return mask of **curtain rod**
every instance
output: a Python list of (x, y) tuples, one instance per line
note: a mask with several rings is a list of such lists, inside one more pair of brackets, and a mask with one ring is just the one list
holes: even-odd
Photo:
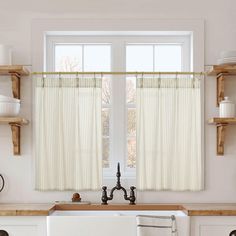
[(35, 75), (80, 75), (78, 74), (87, 75), (205, 75), (205, 72), (33, 72), (30, 74)]

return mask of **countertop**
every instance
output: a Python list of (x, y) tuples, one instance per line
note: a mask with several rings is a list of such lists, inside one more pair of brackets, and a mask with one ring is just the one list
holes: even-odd
[(185, 212), (189, 216), (236, 216), (236, 204), (226, 204), (222, 203), (218, 204), (207, 203), (201, 204), (139, 204), (135, 205), (121, 204), (112, 204), (108, 205), (92, 204), (88, 205), (74, 204), (39, 204), (6, 204), (2, 203), (0, 206), (0, 216), (46, 216), (50, 215), (53, 211), (58, 210), (119, 210), (165, 210), (181, 210)]
[(192, 216), (236, 216), (236, 203), (214, 203), (216, 204), (210, 203), (206, 203), (202, 204), (182, 204), (183, 210), (187, 215)]
[(31, 204), (33, 203), (25, 204), (8, 204), (1, 203), (0, 206), (0, 216), (46, 216), (50, 214), (54, 209), (55, 208), (55, 204)]

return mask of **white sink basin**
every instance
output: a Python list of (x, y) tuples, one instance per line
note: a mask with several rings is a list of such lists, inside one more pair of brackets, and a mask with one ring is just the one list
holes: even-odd
[(139, 215), (170, 216), (175, 215), (176, 217), (178, 233), (178, 236), (189, 236), (190, 228), (190, 222), (189, 217), (185, 215), (182, 211), (54, 211), (51, 215), (47, 217), (47, 224), (48, 236), (114, 236), (136, 236), (136, 216)]

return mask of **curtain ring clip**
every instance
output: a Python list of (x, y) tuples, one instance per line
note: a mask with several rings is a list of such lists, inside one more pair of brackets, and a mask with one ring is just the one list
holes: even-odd
[(76, 86), (78, 89), (79, 85), (79, 72), (77, 70), (76, 77)]
[(42, 86), (44, 89), (45, 83), (44, 72), (42, 72)]
[(144, 72), (142, 72), (142, 82), (141, 86), (143, 89), (144, 77)]
[(61, 72), (59, 72), (59, 87), (61, 88), (62, 87), (62, 83), (61, 78), (62, 80), (61, 76)]
[(94, 72), (93, 75), (94, 79), (93, 77), (94, 83), (94, 87), (97, 87), (97, 85), (96, 81), (97, 83), (96, 78), (96, 72)]
[(158, 76), (159, 74), (158, 79), (158, 88), (162, 87), (161, 86), (161, 72), (159, 70)]
[(179, 86), (178, 83), (178, 72), (176, 70), (176, 79), (175, 77), (176, 85), (177, 90)]
[(196, 75), (194, 71), (193, 73), (193, 77), (192, 86), (194, 90), (195, 87)]

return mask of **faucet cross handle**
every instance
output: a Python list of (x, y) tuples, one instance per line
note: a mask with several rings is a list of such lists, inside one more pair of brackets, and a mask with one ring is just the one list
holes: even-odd
[(132, 186), (130, 188), (130, 195), (129, 199), (130, 201), (130, 205), (135, 205), (135, 201), (136, 199), (134, 189), (135, 191), (136, 187)]
[(103, 192), (102, 190), (102, 196), (101, 201), (102, 199), (102, 205), (107, 205), (108, 198), (107, 193), (107, 188), (108, 187), (104, 186), (102, 188)]

